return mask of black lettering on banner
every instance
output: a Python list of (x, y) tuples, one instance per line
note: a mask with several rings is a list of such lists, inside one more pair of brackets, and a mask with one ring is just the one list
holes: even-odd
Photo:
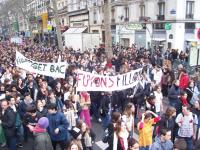
[(64, 72), (62, 72), (63, 68), (64, 66), (65, 68), (65, 65), (61, 65), (60, 68), (60, 73), (64, 74), (65, 73), (65, 69)]
[(117, 86), (119, 86), (119, 83), (120, 77), (117, 77)]
[(54, 65), (51, 65), (50, 68), (50, 72), (55, 72)]
[(37, 69), (38, 64), (36, 63), (32, 63), (31, 66), (35, 69)]
[(64, 65), (60, 66), (56, 66), (52, 65), (50, 67), (50, 72), (60, 73), (64, 74), (65, 72), (66, 71), (62, 72), (62, 68), (66, 66)]

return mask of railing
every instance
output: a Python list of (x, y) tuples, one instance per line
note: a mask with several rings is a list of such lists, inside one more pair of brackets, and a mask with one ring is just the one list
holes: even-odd
[(157, 20), (165, 20), (165, 15), (157, 15)]
[(193, 19), (194, 15), (192, 14), (186, 14), (186, 19)]

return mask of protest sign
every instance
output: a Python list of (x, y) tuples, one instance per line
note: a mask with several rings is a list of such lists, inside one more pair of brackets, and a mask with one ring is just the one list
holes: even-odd
[(122, 90), (130, 88), (132, 88), (137, 85), (140, 80), (142, 71), (142, 67), (141, 69), (133, 70), (127, 73), (119, 75), (113, 76), (107, 76), (94, 74), (80, 70), (78, 70), (77, 77), (77, 91), (111, 91)]
[(67, 64), (63, 62), (55, 63), (49, 63), (37, 62), (29, 59), (22, 55), (20, 52), (16, 51), (16, 58), (15, 63), (16, 61), (16, 66), (32, 73), (40, 74), (42, 75), (49, 76), (57, 78), (65, 78), (65, 73), (67, 66)]

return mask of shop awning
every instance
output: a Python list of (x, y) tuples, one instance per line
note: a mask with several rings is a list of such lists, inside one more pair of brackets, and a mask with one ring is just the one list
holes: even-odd
[(166, 39), (162, 38), (153, 38), (153, 41), (157, 41), (161, 42), (162, 41), (166, 41)]

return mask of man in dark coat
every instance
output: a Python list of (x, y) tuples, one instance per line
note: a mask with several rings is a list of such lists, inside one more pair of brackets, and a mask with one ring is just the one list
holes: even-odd
[(1, 104), (2, 112), (1, 123), (4, 130), (7, 143), (9, 149), (12, 150), (16, 150), (16, 132), (15, 125), (16, 115), (12, 108), (10, 107), (8, 102), (7, 100), (3, 100)]

